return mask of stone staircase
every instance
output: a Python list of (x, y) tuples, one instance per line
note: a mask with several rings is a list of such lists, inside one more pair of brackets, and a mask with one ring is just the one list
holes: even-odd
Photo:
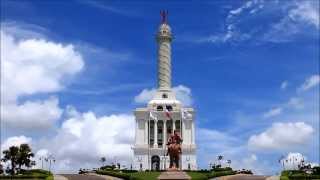
[(159, 175), (157, 179), (160, 180), (190, 180), (191, 178), (186, 172), (180, 171), (166, 171), (164, 172), (163, 172)]

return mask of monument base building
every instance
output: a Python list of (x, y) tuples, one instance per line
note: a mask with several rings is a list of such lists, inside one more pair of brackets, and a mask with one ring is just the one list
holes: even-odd
[(171, 133), (175, 130), (179, 132), (183, 140), (181, 147), (182, 151), (180, 158), (180, 169), (187, 170), (196, 170), (197, 168), (196, 148), (195, 139), (195, 126), (194, 121), (195, 113), (193, 108), (185, 108), (181, 102), (177, 100), (174, 93), (171, 88), (171, 39), (172, 41), (171, 29), (166, 20), (166, 14), (162, 11), (162, 21), (157, 35), (158, 49), (158, 89), (152, 100), (148, 102), (147, 107), (141, 108), (136, 108), (134, 112), (136, 125), (135, 134), (135, 143), (133, 147), (134, 155), (133, 164), (133, 168), (137, 170), (164, 170), (169, 168), (170, 161), (167, 155), (167, 140)]

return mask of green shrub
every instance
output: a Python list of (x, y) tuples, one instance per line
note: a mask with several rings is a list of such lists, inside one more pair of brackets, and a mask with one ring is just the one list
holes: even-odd
[(232, 171), (232, 168), (230, 167), (227, 167), (223, 168), (215, 168), (211, 170), (213, 171), (217, 171), (215, 172), (220, 171)]
[(289, 180), (289, 178), (290, 177), (286, 176), (281, 175), (280, 178), (280, 180)]
[(6, 176), (2, 176), (4, 175), (0, 176), (0, 179), (45, 179), (49, 176), (45, 175), (22, 175)]
[(313, 174), (314, 175), (320, 175), (320, 166), (317, 166), (312, 168)]
[(22, 174), (23, 175), (6, 176), (4, 175), (0, 176), (0, 179), (47, 179), (53, 176), (51, 172), (45, 170), (39, 169), (37, 169), (27, 170), (22, 169), (18, 172)]
[(216, 171), (218, 172), (214, 171), (208, 175), (208, 178), (211, 178), (223, 176), (232, 175), (237, 174), (235, 172), (231, 170), (232, 171), (228, 170), (230, 171)]

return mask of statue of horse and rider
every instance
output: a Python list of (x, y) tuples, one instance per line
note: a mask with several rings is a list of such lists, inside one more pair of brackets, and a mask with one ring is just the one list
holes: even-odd
[(170, 170), (174, 170), (179, 169), (180, 154), (182, 153), (182, 147), (181, 149), (182, 139), (180, 135), (179, 135), (178, 131), (174, 130), (174, 131), (173, 135), (169, 130), (170, 135), (168, 139), (167, 146), (167, 155), (169, 155), (170, 160), (170, 164), (169, 168)]

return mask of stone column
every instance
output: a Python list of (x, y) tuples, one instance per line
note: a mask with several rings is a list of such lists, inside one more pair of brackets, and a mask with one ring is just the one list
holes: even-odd
[(164, 148), (167, 142), (167, 133), (166, 120), (163, 120), (163, 146)]
[(192, 140), (191, 143), (194, 144), (195, 144), (195, 132), (194, 121), (192, 120), (191, 122), (192, 126), (192, 130), (191, 128), (192, 134), (191, 132), (192, 136)]
[[(181, 121), (181, 130), (180, 134), (183, 140), (185, 139), (184, 136), (185, 126), (185, 122), (182, 118)], [(182, 144), (185, 144), (185, 141), (183, 141)]]
[(157, 128), (158, 130), (157, 125), (157, 121), (154, 121), (154, 148), (157, 148), (158, 147), (158, 143), (157, 140), (158, 142), (157, 136), (158, 132), (157, 134)]
[(172, 120), (172, 124), (173, 122), (172, 127), (172, 133), (174, 133), (175, 128), (176, 130), (175, 124), (175, 120)]
[(145, 136), (145, 144), (149, 144), (148, 139), (149, 134), (148, 133), (148, 120), (145, 120), (145, 131), (144, 129), (145, 133), (144, 132)]
[(135, 143), (138, 143), (137, 140), (138, 126), (138, 121), (139, 120), (135, 119)]

